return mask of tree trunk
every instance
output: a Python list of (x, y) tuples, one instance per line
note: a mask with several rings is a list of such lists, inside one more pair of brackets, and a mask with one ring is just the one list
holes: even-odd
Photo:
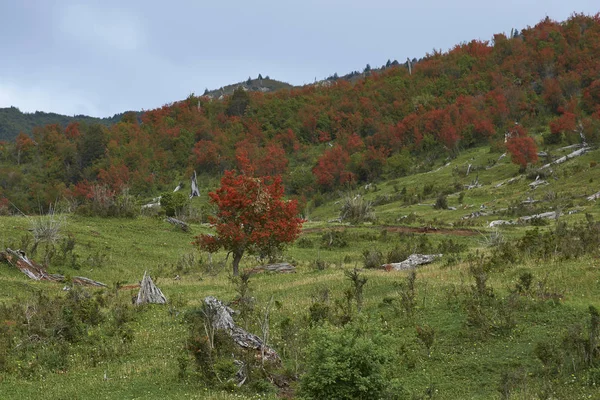
[(233, 265), (233, 276), (239, 276), (239, 264), (242, 258), (243, 254), (243, 250), (238, 250), (234, 252)]

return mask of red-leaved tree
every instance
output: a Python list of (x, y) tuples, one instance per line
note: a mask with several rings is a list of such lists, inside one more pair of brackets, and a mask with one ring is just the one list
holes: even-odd
[(512, 162), (519, 165), (521, 170), (524, 171), (527, 165), (527, 164), (536, 163), (538, 158), (537, 153), (537, 147), (534, 140), (530, 137), (512, 137), (507, 141), (506, 146), (508, 151), (511, 155)]
[(297, 216), (297, 201), (283, 201), (284, 188), (279, 177), (266, 177), (258, 178), (245, 175), (238, 175), (232, 171), (226, 171), (221, 181), (221, 187), (214, 192), (209, 193), (210, 201), (218, 207), (217, 215), (210, 219), (211, 224), (216, 230), (216, 235), (204, 234), (197, 236), (195, 242), (201, 249), (211, 252), (215, 252), (222, 248), (233, 254), (233, 273), (236, 277), (239, 273), (239, 264), (246, 251), (263, 256), (271, 255), (276, 250), (281, 250), (284, 245), (292, 242), (299, 236), (303, 220)]

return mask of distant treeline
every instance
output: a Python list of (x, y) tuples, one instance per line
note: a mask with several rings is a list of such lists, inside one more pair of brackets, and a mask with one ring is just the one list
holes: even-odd
[(15, 139), (20, 132), (30, 134), (35, 126), (43, 126), (51, 124), (58, 124), (63, 127), (73, 122), (98, 123), (107, 126), (112, 125), (120, 121), (124, 113), (118, 113), (111, 117), (103, 118), (98, 118), (82, 115), (69, 116), (53, 113), (49, 113), (38, 111), (31, 113), (25, 113), (21, 111), (16, 107), (10, 107), (6, 108), (0, 108), (0, 141), (11, 141)]

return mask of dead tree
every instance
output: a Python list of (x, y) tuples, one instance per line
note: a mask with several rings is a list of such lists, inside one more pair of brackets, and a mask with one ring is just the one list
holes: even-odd
[(412, 254), (405, 260), (399, 263), (395, 263), (385, 264), (381, 266), (383, 268), (387, 270), (392, 270), (390, 269), (399, 270), (408, 270), (413, 269), (420, 265), (427, 264), (432, 262), (438, 258), (442, 257), (442, 254), (433, 254), (429, 255), (419, 254)]
[(189, 198), (198, 197), (200, 196), (199, 189), (197, 183), (197, 176), (196, 171), (194, 171), (191, 180), (191, 190)]
[(176, 219), (172, 217), (168, 217), (164, 220), (167, 222), (168, 222), (173, 225), (179, 227), (182, 231), (187, 232), (189, 232), (189, 225), (183, 221)]
[(276, 351), (270, 347), (256, 335), (250, 333), (236, 325), (233, 319), (234, 310), (224, 304), (219, 300), (212, 296), (207, 296), (204, 300), (206, 312), (204, 316), (211, 316), (210, 324), (212, 329), (225, 331), (233, 340), (239, 346), (248, 349), (253, 349), (257, 351), (259, 356), (266, 360), (279, 362), (280, 358)]
[[(7, 248), (5, 252), (0, 252), (0, 261), (6, 261), (17, 268), (31, 279), (39, 281), (66, 282), (67, 280), (65, 276), (58, 274), (51, 274), (47, 272), (45, 267), (28, 258), (24, 252), (20, 250), (14, 250)], [(71, 278), (71, 282), (78, 285), (86, 286), (107, 287), (106, 284), (84, 277), (75, 276)]]
[(135, 303), (136, 305), (147, 304), (166, 304), (167, 300), (159, 288), (155, 285), (150, 276), (145, 272), (142, 280), (140, 284), (140, 289), (137, 296)]

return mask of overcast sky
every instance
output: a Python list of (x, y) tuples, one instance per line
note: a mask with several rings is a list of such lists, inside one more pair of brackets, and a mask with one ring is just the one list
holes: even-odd
[(455, 44), (473, 39), (490, 40), (493, 34), (534, 25), (547, 16), (561, 22), (575, 12), (594, 14), (600, 11), (598, 0), (509, 0), (488, 2), (481, 0), (345, 1), (329, 0), (194, 1), (112, 0), (79, 2), (62, 0), (0, 0), (0, 107), (15, 106), (29, 113), (37, 110), (71, 115), (82, 114), (104, 117), (128, 110), (152, 109), (185, 98), (191, 93), (202, 94), (205, 88), (214, 89), (261, 74), (299, 86), (336, 73), (341, 75), (354, 70), (362, 70), (367, 63), (374, 67), (383, 65), (388, 59), (420, 58), (434, 49), (448, 50)]

